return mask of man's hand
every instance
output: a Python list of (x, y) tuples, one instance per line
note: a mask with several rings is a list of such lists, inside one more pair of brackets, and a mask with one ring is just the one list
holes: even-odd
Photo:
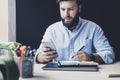
[[(89, 54), (83, 51), (78, 51), (80, 52), (74, 52), (73, 57), (78, 57), (76, 58), (80, 61), (91, 61), (92, 60), (92, 56)], [(99, 63), (102, 64), (104, 63), (103, 59), (97, 54), (95, 53), (93, 54), (94, 56), (94, 61)]]
[(91, 59), (90, 55), (87, 53), (83, 51), (78, 51), (80, 52), (74, 52), (73, 56), (74, 54), (74, 58), (75, 57), (80, 61), (90, 61)]
[(43, 52), (39, 53), (37, 57), (37, 61), (42, 63), (51, 61), (51, 60), (55, 59), (58, 55), (56, 51), (57, 50), (52, 50), (49, 48), (43, 48)]

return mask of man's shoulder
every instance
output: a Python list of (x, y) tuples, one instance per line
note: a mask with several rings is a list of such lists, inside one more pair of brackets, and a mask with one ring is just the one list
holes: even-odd
[(81, 20), (82, 22), (81, 26), (84, 27), (85, 30), (94, 31), (92, 30), (96, 31), (101, 30), (101, 27), (96, 23), (90, 20), (84, 19)]
[(47, 28), (53, 29), (54, 28), (55, 29), (57, 25), (57, 29), (58, 27), (63, 25), (62, 22), (63, 21), (57, 21), (59, 22), (55, 22), (48, 26), (50, 27)]
[(50, 30), (54, 30), (58, 29), (58, 27), (62, 25), (62, 21), (57, 21), (59, 22), (55, 22), (50, 25), (49, 25), (47, 29)]
[(55, 22), (49, 26), (61, 25), (62, 23), (62, 21), (58, 21), (56, 22)]
[(85, 25), (90, 26), (88, 27), (100, 28), (100, 26), (95, 22), (91, 20), (83, 19), (82, 20), (82, 24)]
[(85, 23), (93, 25), (99, 25), (97, 23), (92, 21), (93, 20), (83, 19), (82, 18), (82, 22)]

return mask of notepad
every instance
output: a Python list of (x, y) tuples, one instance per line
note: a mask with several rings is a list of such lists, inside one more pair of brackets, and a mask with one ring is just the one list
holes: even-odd
[(98, 71), (99, 70), (98, 67), (98, 63), (94, 62), (85, 62), (71, 61), (59, 61), (58, 63), (54, 63), (50, 62), (46, 64), (46, 65), (41, 68), (44, 70), (51, 70), (64, 71)]
[(89, 61), (80, 61), (82, 62), (76, 61), (59, 61), (58, 64), (59, 67), (63, 67), (76, 66), (76, 67), (79, 66), (77, 67), (82, 66), (96, 66), (96, 68), (99, 64), (97, 62)]
[(104, 74), (107, 76), (110, 77), (120, 77), (120, 72), (109, 72)]

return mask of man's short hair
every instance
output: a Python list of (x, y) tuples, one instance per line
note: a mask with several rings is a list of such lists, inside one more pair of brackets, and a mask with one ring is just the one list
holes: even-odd
[(58, 5), (61, 1), (77, 1), (75, 2), (79, 5), (78, 6), (82, 3), (81, 0), (57, 0)]

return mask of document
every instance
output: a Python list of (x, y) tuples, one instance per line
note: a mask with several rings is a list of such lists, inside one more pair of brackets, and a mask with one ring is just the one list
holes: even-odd
[(70, 66), (97, 66), (100, 65), (96, 62), (90, 61), (80, 61), (82, 62), (76, 61), (59, 61), (58, 64), (59, 67), (63, 67), (67, 66), (65, 67)]

